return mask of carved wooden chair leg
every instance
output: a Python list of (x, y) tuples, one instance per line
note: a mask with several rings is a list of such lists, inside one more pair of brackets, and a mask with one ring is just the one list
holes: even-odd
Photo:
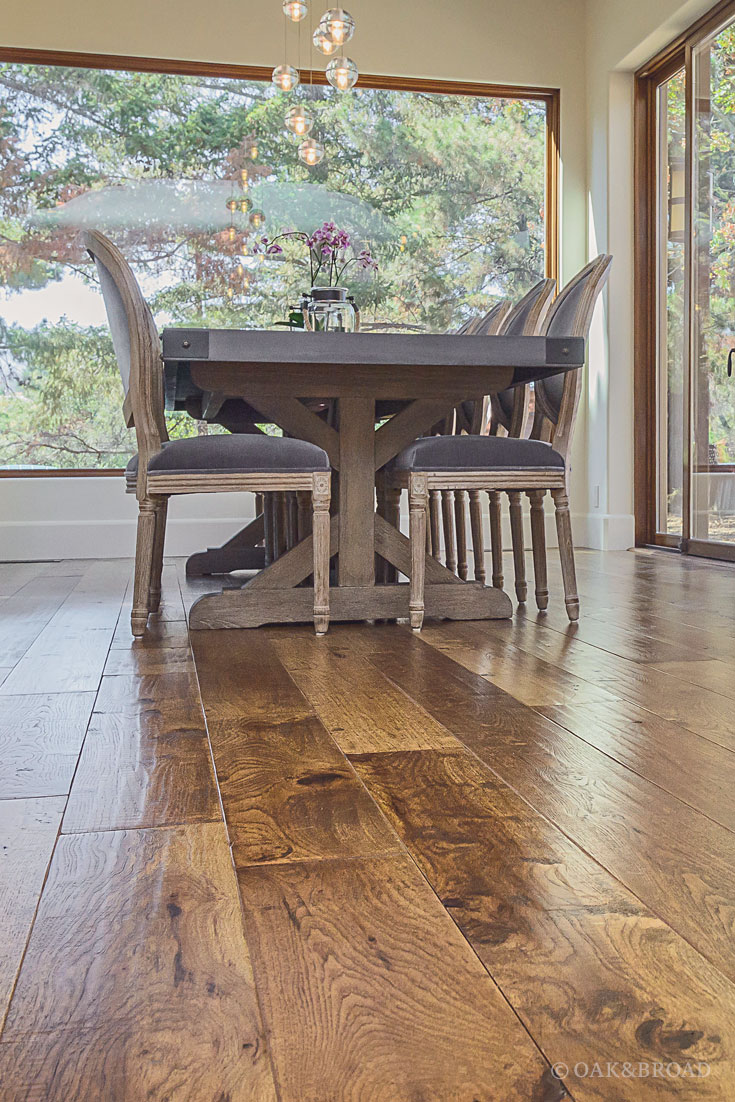
[(287, 530), (287, 494), (284, 492), (279, 492), (276, 496), (276, 503), (275, 514), (276, 520), (275, 543), (276, 559), (284, 554), (288, 547)]
[(441, 494), (445, 552), (445, 565), (450, 572), (457, 573), (457, 554), (454, 521), (454, 490), (442, 490)]
[(547, 572), (545, 529), (544, 500), (546, 490), (528, 492), (530, 508), (536, 603), (539, 610), (547, 610), (549, 596)]
[(484, 584), (486, 577), (484, 554), (484, 538), (482, 520), (481, 491), (472, 489), (469, 493), (469, 511), (474, 564), (474, 579)]
[(330, 473), (314, 473), (312, 488), (312, 510), (314, 601), (314, 622), (316, 634), (320, 637), (328, 631), (330, 613), (329, 602), (330, 522), (330, 488), (331, 478)]
[(510, 503), (510, 518), (513, 553), (516, 595), (519, 603), (525, 603), (527, 599), (527, 587), (525, 567), (523, 522), (520, 491), (510, 491), (508, 495)]
[(312, 516), (310, 495), (308, 491), (296, 491), (297, 505), (297, 537), (300, 542), (311, 533), (311, 516)]
[(433, 548), (430, 519), (431, 515), (427, 494), (426, 515), (426, 537), (425, 541), (426, 549), (426, 554), (430, 556), (433, 554)]
[(503, 556), (501, 514), (501, 496), (499, 491), (490, 491), (489, 496), (489, 513), (491, 544), (492, 576), (492, 586), (499, 589), (503, 589), (504, 582), (503, 569)]
[(551, 491), (555, 506), (560, 559), (565, 595), (565, 604), (569, 618), (572, 622), (579, 620), (579, 599), (577, 588), (574, 552), (568, 497), (566, 490), (558, 489)]
[(438, 490), (431, 490), (429, 497), (430, 527), (432, 550), (433, 557), (439, 562), (441, 553), (441, 492)]
[[(401, 488), (388, 485), (385, 489), (384, 500), (385, 518), (394, 528), (399, 528), (400, 524), (400, 510)], [(386, 561), (383, 572), (383, 576), (386, 583), (396, 583), (398, 580), (398, 573), (396, 567), (392, 564)]]
[(274, 512), (274, 493), (264, 493), (263, 498), (264, 538), (264, 546), (265, 550), (264, 563), (266, 567), (270, 565), (274, 558), (274, 549), (273, 530), (274, 520), (273, 516)]
[(457, 549), (457, 568), (459, 576), (462, 580), (467, 580), (468, 574), (466, 520), (466, 513), (467, 491), (457, 490), (455, 494), (454, 506)]
[(139, 637), (145, 633), (149, 610), (148, 606), (155, 536), (156, 518), (156, 507), (150, 497), (139, 501), (139, 512), (137, 525), (133, 601), (131, 617), (131, 629), (134, 636)]
[(161, 592), (161, 582), (165, 536), (168, 502), (168, 498), (164, 497), (158, 500), (155, 505), (155, 529), (151, 571), (148, 599), (148, 608), (151, 613), (157, 612), (160, 606)]
[(295, 491), (289, 491), (286, 495), (286, 513), (287, 545), (288, 549), (292, 549), (298, 541), (297, 530), (298, 526), (297, 521), (297, 504)]
[(409, 480), (409, 512), (411, 559), (411, 568), (409, 602), (409, 617), (411, 629), (416, 632), (420, 631), (423, 623), (424, 613), (426, 522), (428, 491), (427, 486), (427, 478), (425, 474), (411, 474)]

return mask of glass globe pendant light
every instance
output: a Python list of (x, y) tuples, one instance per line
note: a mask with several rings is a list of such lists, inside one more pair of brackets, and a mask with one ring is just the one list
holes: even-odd
[(287, 18), (296, 23), (301, 22), (306, 16), (308, 12), (308, 4), (303, 0), (284, 0), (283, 5), (283, 11)]
[(325, 148), (323, 144), (314, 138), (308, 138), (300, 144), (298, 150), (299, 158), (305, 163), (311, 167), (321, 162), (325, 153)]
[(274, 85), (283, 91), (289, 91), (296, 87), (300, 81), (299, 72), (292, 66), (283, 64), (274, 68), (272, 75), (272, 81)]
[(330, 56), (337, 52), (340, 48), (339, 44), (331, 39), (324, 27), (321, 24), (314, 32), (312, 40), (315, 47), (324, 55)]
[(355, 20), (345, 9), (335, 8), (327, 11), (322, 17), (319, 25), (331, 41), (338, 45), (343, 45), (351, 39), (355, 30)]
[(357, 67), (354, 61), (347, 57), (341, 56), (332, 59), (327, 66), (326, 73), (327, 79), (332, 86), (339, 91), (346, 91), (351, 89), (355, 84), (359, 75)]
[(314, 117), (308, 109), (300, 105), (294, 105), (288, 111), (285, 118), (285, 125), (292, 135), (298, 138), (305, 138), (312, 130), (314, 123)]

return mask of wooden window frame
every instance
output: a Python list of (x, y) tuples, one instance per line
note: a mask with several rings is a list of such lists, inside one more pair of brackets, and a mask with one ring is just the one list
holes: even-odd
[(704, 40), (735, 16), (735, 0), (722, 0), (635, 73), (634, 140), (634, 392), (636, 397), (634, 419), (634, 490), (635, 542), (637, 546), (655, 545), (713, 558), (735, 560), (735, 548), (657, 531), (656, 505), (657, 483), (657, 304), (656, 295), (657, 261), (657, 157), (658, 145), (656, 99), (658, 87), (682, 68), (685, 72), (686, 130), (685, 172), (690, 200), (685, 207), (685, 273), (686, 293), (684, 319), (685, 343), (684, 430), (682, 506), (684, 520), (690, 513), (690, 480), (692, 326), (689, 318), (692, 270), (691, 241), (693, 155), (692, 132), (693, 110), (692, 63), (693, 50)]
[[(560, 89), (555, 87), (510, 85), (392, 76), (360, 74), (360, 86), (367, 88), (491, 98), (536, 100), (546, 105), (545, 221), (545, 277), (559, 279), (560, 177)], [(79, 52), (0, 47), (0, 61), (64, 67), (150, 72), (172, 75), (205, 76), (269, 82), (273, 70), (269, 67)], [(67, 468), (43, 470), (14, 470), (0, 469), (0, 478), (57, 477), (84, 476), (88, 477), (119, 475), (122, 468)], [(324, 85), (327, 81), (324, 71), (301, 69), (304, 81)]]

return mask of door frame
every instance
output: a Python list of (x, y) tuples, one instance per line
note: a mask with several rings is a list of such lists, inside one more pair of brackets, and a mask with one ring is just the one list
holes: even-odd
[[(656, 545), (707, 557), (735, 561), (735, 546), (689, 538), (691, 478), (690, 471), (692, 398), (693, 328), (691, 319), (692, 279), (691, 233), (693, 198), (693, 122), (694, 116), (692, 62), (694, 47), (735, 17), (735, 0), (723, 0), (636, 72), (634, 110), (634, 416), (634, 487), (635, 545)], [(684, 410), (682, 536), (656, 532), (657, 460), (657, 309), (658, 217), (657, 174), (658, 135), (657, 126), (657, 89), (682, 68), (685, 72), (686, 126), (685, 178), (687, 183), (687, 201), (685, 205), (685, 301)]]

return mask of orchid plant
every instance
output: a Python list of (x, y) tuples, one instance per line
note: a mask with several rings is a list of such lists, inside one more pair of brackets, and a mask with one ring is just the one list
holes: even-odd
[(311, 283), (314, 287), (319, 280), (331, 287), (339, 284), (345, 272), (351, 265), (356, 264), (361, 270), (376, 271), (379, 265), (367, 248), (348, 258), (347, 251), (354, 246), (348, 231), (338, 229), (334, 222), (328, 221), (311, 234), (301, 231), (286, 231), (271, 239), (263, 236), (253, 250), (257, 252), (264, 252), (266, 256), (275, 256), (283, 253), (283, 247), (279, 242), (289, 239), (301, 240), (307, 247), (309, 252)]

